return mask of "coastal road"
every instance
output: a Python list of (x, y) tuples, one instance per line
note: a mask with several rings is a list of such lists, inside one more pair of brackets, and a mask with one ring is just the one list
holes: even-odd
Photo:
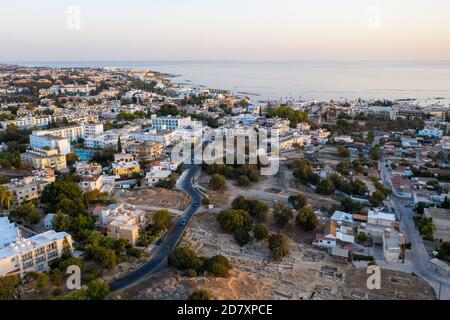
[[(192, 164), (188, 168), (184, 179), (182, 183), (182, 190), (190, 196), (192, 200), (189, 206), (180, 218), (168, 232), (164, 238), (164, 240), (154, 251), (152, 256), (149, 261), (131, 273), (121, 278), (114, 280), (109, 284), (111, 293), (116, 292), (132, 285), (150, 276), (166, 267), (169, 254), (175, 249), (185, 230), (190, 220), (201, 205), (202, 201), (202, 197), (198, 190), (193, 187), (193, 182), (194, 178), (200, 171), (200, 165)], [(179, 221), (184, 218), (187, 222), (185, 226), (181, 226)], [(193, 205), (197, 202), (198, 206)]]

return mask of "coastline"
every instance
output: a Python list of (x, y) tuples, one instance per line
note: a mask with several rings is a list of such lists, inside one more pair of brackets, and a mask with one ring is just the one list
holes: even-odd
[(385, 100), (406, 102), (413, 101), (421, 105), (450, 105), (450, 90), (445, 84), (450, 82), (450, 61), (424, 61), (417, 65), (401, 61), (372, 61), (360, 62), (342, 61), (338, 62), (322, 61), (302, 61), (298, 62), (284, 61), (269, 61), (265, 62), (253, 61), (124, 61), (111, 62), (92, 61), (74, 62), (21, 62), (20, 65), (35, 67), (72, 68), (111, 68), (153, 72), (177, 85), (190, 86), (194, 88), (219, 88), (237, 95), (246, 96), (255, 101), (285, 101), (289, 100), (302, 101), (339, 101), (348, 102), (360, 99), (367, 101)]

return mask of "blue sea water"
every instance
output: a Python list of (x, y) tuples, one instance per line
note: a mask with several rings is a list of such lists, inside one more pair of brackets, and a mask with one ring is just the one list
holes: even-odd
[(235, 93), (244, 93), (256, 100), (293, 98), (325, 100), (338, 99), (347, 99), (352, 100), (358, 98), (369, 99), (415, 99), (432, 103), (450, 103), (450, 61), (304, 61), (121, 61), (113, 62), (91, 61), (75, 62), (22, 62), (21, 65), (36, 66), (69, 67), (115, 67), (157, 71), (177, 75), (172, 81), (213, 88), (230, 90)]

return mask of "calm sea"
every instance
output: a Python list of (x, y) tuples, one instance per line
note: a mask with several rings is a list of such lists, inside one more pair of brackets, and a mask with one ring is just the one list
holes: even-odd
[(256, 62), (244, 61), (136, 61), (109, 62), (91, 61), (89, 62), (28, 62), (20, 64), (32, 66), (71, 67), (83, 66), (116, 67), (153, 70), (178, 75), (174, 78), (174, 82), (185, 83), (212, 88), (229, 90), (235, 93), (244, 93), (256, 100), (293, 98), (327, 100), (336, 99), (353, 99), (358, 98), (369, 99), (416, 99), (422, 102), (450, 103), (450, 61), (436, 62), (425, 61), (403, 62), (381, 61), (359, 62), (305, 61), (285, 62), (275, 61), (260, 61)]

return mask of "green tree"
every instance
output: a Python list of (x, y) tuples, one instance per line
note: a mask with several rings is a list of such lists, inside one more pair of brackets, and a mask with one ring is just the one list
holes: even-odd
[(336, 171), (343, 175), (344, 176), (348, 176), (350, 174), (350, 170), (351, 166), (350, 162), (346, 161), (338, 163), (336, 167)]
[(207, 274), (217, 277), (226, 278), (230, 277), (229, 276), (229, 272), (232, 268), (232, 267), (229, 261), (225, 256), (221, 255), (216, 255), (206, 260), (204, 265), (204, 269), (205, 269)]
[(118, 149), (117, 149), (119, 153), (122, 153), (123, 149), (121, 139), (119, 135), (117, 143), (118, 147)]
[(425, 207), (425, 203), (423, 202), (419, 202), (417, 205), (416, 209), (417, 213), (422, 214), (424, 214)]
[(273, 216), (276, 223), (277, 224), (282, 227), (289, 223), (290, 220), (293, 216), (292, 211), (290, 208), (286, 207), (284, 203), (280, 203), (274, 210), (273, 212)]
[(236, 229), (234, 232), (234, 238), (239, 245), (242, 246), (246, 245), (250, 240), (250, 235), (246, 230), (242, 229)]
[(13, 203), (14, 199), (14, 194), (4, 186), (1, 186), (0, 184), (0, 207), (3, 209), (7, 209), (8, 211), (11, 207)]
[(246, 187), (251, 185), (251, 181), (247, 176), (243, 175), (242, 175), (238, 177), (238, 185), (241, 186)]
[(173, 220), (171, 215), (169, 211), (167, 210), (159, 210), (153, 215), (152, 222), (153, 226), (161, 230), (169, 230), (172, 225), (173, 225)]
[(110, 269), (114, 268), (117, 264), (117, 256), (114, 250), (108, 248), (98, 247), (100, 248), (96, 248), (95, 255), (95, 259), (100, 262), (103, 268)]
[(60, 269), (58, 268), (54, 268), (50, 273), (50, 279), (53, 284), (53, 285), (57, 286), (61, 286), (63, 279), (63, 275)]
[(182, 246), (176, 248), (169, 256), (168, 260), (170, 265), (180, 270), (187, 270), (191, 269), (194, 270), (198, 270), (202, 266), (202, 262), (196, 254), (192, 249), (186, 246)]
[(380, 146), (375, 146), (369, 150), (369, 154), (372, 160), (374, 160), (378, 161), (381, 157), (381, 153)]
[(294, 171), (293, 174), (295, 178), (304, 184), (305, 184), (309, 183), (314, 185), (317, 184), (320, 179), (320, 177), (314, 173), (311, 164), (307, 161), (303, 159), (297, 159), (293, 161), (291, 166)]
[(128, 248), (126, 252), (127, 254), (128, 255), (136, 258), (140, 258), (142, 255), (142, 251), (136, 248)]
[(269, 208), (264, 202), (257, 200), (253, 200), (247, 199), (243, 196), (239, 196), (233, 200), (232, 205), (233, 209), (246, 211), (259, 222), (265, 221), (268, 211), (269, 213)]
[(365, 233), (361, 232), (359, 233), (358, 233), (357, 237), (357, 241), (360, 243), (365, 243), (368, 239), (367, 235)]
[(229, 209), (231, 210), (225, 210), (220, 213), (217, 218), (219, 223), (223, 230), (233, 232), (237, 229), (251, 230), (251, 217), (248, 212), (241, 210), (235, 210)]
[(212, 299), (212, 295), (209, 291), (201, 289), (198, 289), (189, 295), (189, 300), (196, 301), (206, 300), (210, 300)]
[(91, 300), (102, 300), (106, 298), (109, 294), (110, 293), (110, 289), (107, 283), (104, 282), (99, 280), (91, 280), (93, 281), (89, 282), (87, 290), (87, 294)]
[(351, 198), (347, 197), (346, 197), (345, 198), (341, 200), (340, 209), (341, 210), (345, 212), (347, 212), (351, 214), (362, 214), (363, 207), (360, 203), (352, 201)]
[(377, 207), (381, 205), (385, 199), (386, 197), (384, 193), (379, 190), (376, 190), (369, 198), (369, 200), (372, 206)]
[(258, 224), (254, 226), (253, 233), (256, 239), (261, 241), (267, 238), (269, 234), (269, 231), (266, 225), (264, 224)]
[(168, 115), (174, 116), (181, 115), (181, 113), (178, 109), (177, 106), (169, 104), (165, 104), (160, 107), (160, 109), (155, 113), (159, 116), (170, 116)]
[(326, 195), (330, 195), (334, 193), (335, 191), (335, 186), (332, 180), (330, 179), (321, 179), (317, 185), (316, 186), (316, 192), (319, 194)]
[(288, 200), (293, 206), (296, 210), (300, 210), (303, 207), (307, 205), (307, 199), (305, 195), (301, 194), (298, 195), (289, 197)]
[(347, 147), (343, 146), (339, 146), (337, 149), (339, 156), (343, 158), (349, 158), (350, 156), (350, 151)]
[(308, 120), (308, 113), (292, 109), (291, 107), (285, 106), (280, 106), (269, 110), (269, 111), (267, 115), (268, 117), (272, 118), (276, 117), (289, 120), (290, 122), (290, 126), (292, 127), (296, 127), (298, 123), (304, 122)]
[(217, 174), (213, 174), (210, 180), (210, 186), (214, 191), (225, 190), (226, 188), (226, 179), (223, 175)]
[(316, 227), (318, 223), (318, 219), (312, 208), (309, 206), (304, 206), (304, 207), (300, 209), (298, 214), (296, 218), (296, 224), (306, 231), (310, 231), (315, 230)]
[(374, 142), (375, 138), (375, 132), (372, 130), (371, 129), (368, 133), (367, 137), (367, 141), (370, 145), (371, 144)]
[(11, 213), (12, 216), (15, 217), (22, 219), (24, 219), (30, 224), (34, 224), (32, 225), (39, 223), (40, 219), (40, 217), (36, 210), (36, 208), (34, 204), (30, 203), (24, 203), (19, 206), (13, 211)]
[(14, 276), (0, 276), (0, 300), (14, 300), (18, 299), (19, 295), (20, 276), (16, 275)]
[(351, 188), (352, 194), (360, 196), (364, 196), (365, 195), (369, 192), (368, 188), (364, 182), (358, 179), (354, 180), (356, 181), (351, 182)]
[(437, 258), (450, 262), (450, 242), (443, 242), (439, 248)]
[(436, 229), (431, 219), (423, 217), (420, 221), (419, 224), (419, 231), (425, 240), (433, 241), (434, 239), (434, 233)]
[(269, 249), (271, 250), (272, 254), (272, 258), (276, 261), (281, 261), (285, 256), (289, 254), (290, 251), (289, 242), (288, 238), (285, 235), (281, 234), (272, 234), (269, 238)]

